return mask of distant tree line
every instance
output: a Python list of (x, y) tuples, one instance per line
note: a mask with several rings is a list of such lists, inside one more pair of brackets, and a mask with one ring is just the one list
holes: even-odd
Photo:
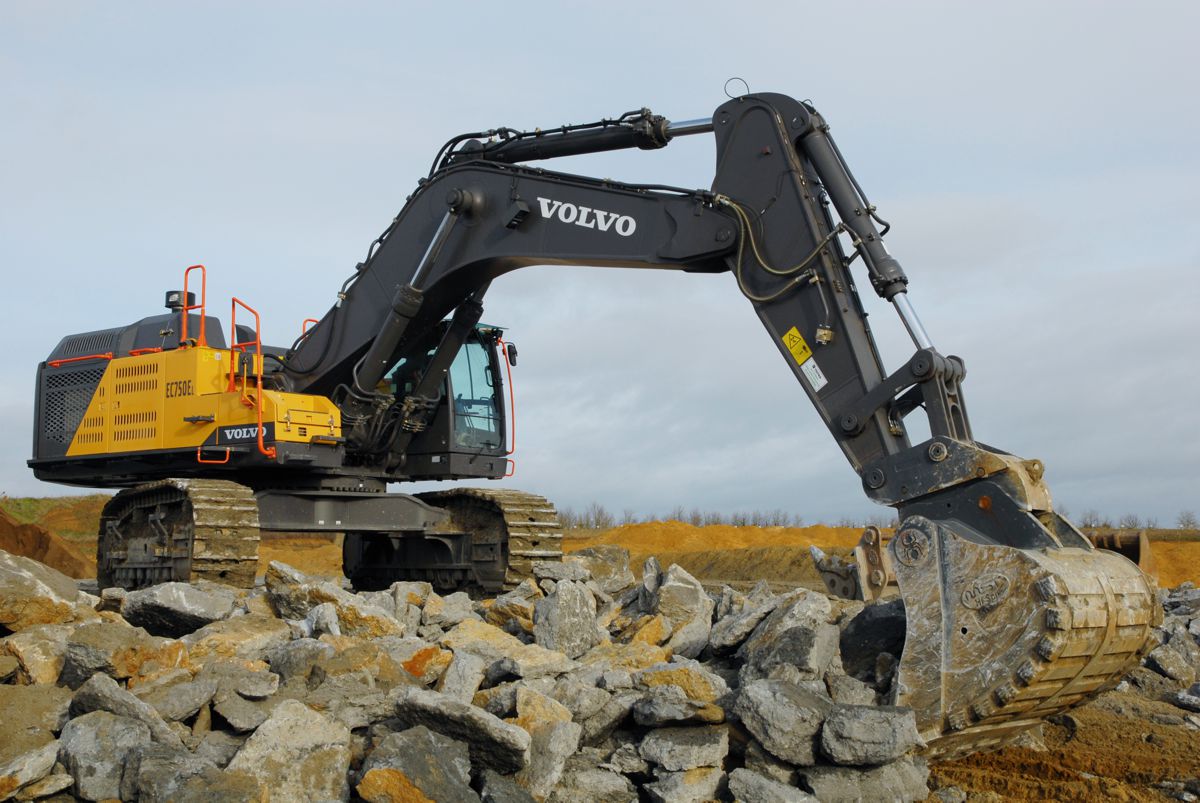
[[(615, 514), (598, 502), (593, 502), (581, 510), (565, 507), (558, 508), (559, 518), (565, 529), (604, 530), (630, 524), (672, 520), (695, 526), (723, 525), (768, 527), (772, 526), (801, 527), (807, 525), (802, 515), (779, 509), (759, 511), (724, 513), (677, 506), (664, 515), (640, 514), (630, 508)], [(1079, 526), (1089, 528), (1154, 529), (1160, 527), (1157, 517), (1126, 513), (1114, 519), (1093, 509), (1084, 510), (1076, 522)], [(895, 517), (883, 513), (859, 519), (844, 516), (833, 522), (810, 522), (816, 524), (848, 528), (862, 528), (868, 526), (886, 528), (895, 526)], [(1186, 510), (1179, 513), (1173, 525), (1179, 529), (1199, 529), (1199, 525), (1195, 511)], [(1070, 519), (1068, 511), (1060, 506), (1057, 512)]]

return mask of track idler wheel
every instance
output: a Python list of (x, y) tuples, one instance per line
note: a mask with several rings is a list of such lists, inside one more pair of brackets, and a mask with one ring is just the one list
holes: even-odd
[(1153, 628), (1163, 620), (1153, 583), (1137, 566), (1114, 552), (1080, 548), (1021, 549), (966, 540), (947, 525), (913, 515), (904, 521), (887, 547), (907, 614), (905, 646), (892, 692), (896, 704), (912, 707), (930, 755), (949, 758), (999, 746), (1020, 732), (1117, 684), (1154, 644)]

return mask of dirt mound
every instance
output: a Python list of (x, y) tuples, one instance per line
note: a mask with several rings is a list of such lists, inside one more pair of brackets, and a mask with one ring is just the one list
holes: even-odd
[(34, 559), (71, 577), (78, 578), (96, 577), (94, 561), (81, 554), (65, 540), (36, 524), (22, 524), (0, 508), (0, 550)]
[(568, 530), (565, 549), (571, 551), (599, 544), (615, 544), (625, 547), (635, 556), (661, 555), (671, 553), (705, 552), (765, 547), (805, 547), (815, 545), (826, 550), (848, 551), (856, 545), (862, 533), (861, 528), (814, 525), (805, 527), (712, 525), (698, 526), (672, 520), (625, 525), (581, 537)]

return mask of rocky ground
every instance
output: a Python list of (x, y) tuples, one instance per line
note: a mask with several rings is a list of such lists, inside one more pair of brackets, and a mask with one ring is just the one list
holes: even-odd
[[(1163, 642), (1120, 689), (1057, 721), (1021, 747), (930, 767), (922, 759), (912, 711), (878, 704), (887, 689), (895, 656), (878, 651), (875, 632), (862, 632), (861, 604), (829, 599), (811, 590), (708, 590), (681, 567), (649, 561), (637, 581), (620, 546), (597, 546), (537, 568), (537, 579), (492, 600), (436, 594), (424, 583), (398, 583), (385, 591), (352, 593), (339, 582), (270, 562), (263, 586), (244, 593), (214, 584), (168, 584), (132, 593), (110, 588), (100, 593), (31, 559), (0, 554), (0, 799), (133, 800), (603, 801), (736, 799), (745, 801), (1056, 798), (1197, 799), (1200, 746), (1200, 590), (1184, 586), (1164, 596)], [(1106, 786), (1088, 772), (1021, 785), (1068, 754), (1090, 716), (1126, 718), (1132, 708), (1163, 761), (1143, 778)], [(999, 755), (1008, 763), (995, 792), (980, 792)]]

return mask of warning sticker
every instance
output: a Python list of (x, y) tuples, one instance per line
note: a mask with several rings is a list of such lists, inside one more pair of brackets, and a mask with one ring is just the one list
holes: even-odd
[(796, 327), (792, 326), (782, 337), (782, 341), (798, 364), (802, 365), (812, 357), (812, 351)]
[(809, 359), (800, 366), (802, 372), (814, 392), (821, 390), (828, 382), (815, 359)]

